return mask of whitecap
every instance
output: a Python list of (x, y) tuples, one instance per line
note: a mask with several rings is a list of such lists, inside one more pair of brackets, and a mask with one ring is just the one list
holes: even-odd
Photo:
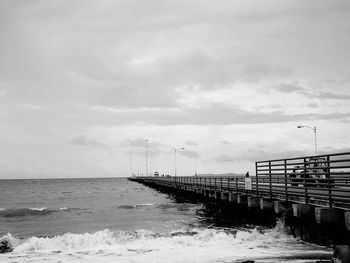
[(32, 237), (22, 241), (17, 240), (13, 241), (16, 245), (13, 253), (19, 255), (30, 257), (40, 257), (43, 253), (53, 260), (63, 258), (67, 261), (78, 255), (84, 255), (79, 262), (88, 262), (99, 261), (96, 255), (102, 256), (108, 262), (152, 262), (156, 257), (158, 262), (212, 262), (225, 261), (232, 262), (243, 259), (275, 258), (307, 256), (310, 252), (322, 255), (329, 254), (329, 249), (299, 242), (287, 233), (278, 225), (275, 229), (261, 230), (257, 229), (230, 231), (223, 229), (194, 228), (180, 229), (166, 233), (159, 233), (145, 230), (131, 231), (117, 231), (105, 230), (92, 233), (77, 234), (71, 233), (53, 237)]
[(46, 207), (42, 207), (40, 208), (29, 208), (29, 210), (38, 211), (43, 211), (47, 209)]

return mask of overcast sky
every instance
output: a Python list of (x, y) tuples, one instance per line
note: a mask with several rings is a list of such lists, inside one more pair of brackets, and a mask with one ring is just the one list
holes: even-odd
[(191, 175), (194, 171), (194, 155), (198, 156), (198, 173), (254, 172), (254, 161), (278, 157), (290, 157), (313, 153), (313, 130), (295, 128), (299, 124), (317, 126), (320, 152), (344, 151), (349, 148), (350, 134), (350, 1), (326, 0), (226, 0), (125, 0), (121, 1), (103, 0), (96, 1), (78, 0), (0, 0), (0, 178), (86, 177), (127, 176), (130, 171), (130, 150), (134, 153), (134, 171), (145, 172), (145, 140), (149, 139), (150, 171), (157, 170), (161, 173), (174, 173), (174, 148), (184, 147), (186, 151), (178, 151), (178, 174)]

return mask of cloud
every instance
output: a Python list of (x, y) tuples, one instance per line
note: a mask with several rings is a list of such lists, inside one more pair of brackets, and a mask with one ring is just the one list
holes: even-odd
[(97, 148), (110, 149), (110, 147), (103, 143), (97, 140), (93, 139), (89, 139), (85, 136), (84, 135), (80, 135), (70, 139), (70, 142), (75, 145), (84, 147), (89, 148)]
[(231, 155), (225, 154), (220, 155), (212, 158), (213, 161), (220, 163), (226, 163), (233, 164), (241, 162), (255, 162), (259, 161), (279, 159), (288, 158), (298, 157), (307, 155), (307, 153), (303, 151), (282, 151), (273, 152), (265, 151), (261, 149), (248, 149), (242, 151), (238, 154), (239, 153), (235, 153)]
[(4, 96), (9, 92), (7, 90), (3, 89), (4, 90), (0, 90), (0, 97)]
[[(346, 145), (349, 140), (349, 104), (350, 54), (349, 49), (350, 1), (344, 0), (301, 1), (277, 0), (224, 0), (219, 2), (197, 0), (99, 1), (68, 0), (54, 1), (0, 1), (0, 51), (0, 118), (2, 129), (0, 156), (11, 159), (11, 168), (17, 171), (27, 163), (29, 168), (23, 173), (36, 174), (44, 164), (47, 169), (60, 174), (61, 167), (77, 171), (89, 167), (91, 177), (98, 171), (108, 171), (114, 175), (117, 169), (124, 176), (129, 169), (126, 151), (135, 151), (135, 165), (144, 166), (145, 139), (149, 138), (150, 156), (159, 158), (159, 162), (169, 162), (171, 147), (184, 146), (207, 159), (217, 155), (223, 162), (203, 162), (203, 169), (215, 172), (241, 156), (223, 151), (244, 148), (244, 158), (252, 161), (261, 155), (269, 157), (269, 152), (281, 153), (295, 150), (295, 145), (288, 127), (295, 124), (309, 122), (320, 127), (320, 138), (329, 144)], [(258, 145), (256, 149), (265, 149), (265, 152), (248, 152), (245, 148), (247, 142), (260, 144), (262, 131), (267, 133), (263, 138), (273, 144), (269, 150)], [(184, 157), (184, 166), (193, 167), (193, 162)], [(112, 151), (110, 145), (116, 145), (113, 158), (105, 153)], [(285, 150), (281, 150), (281, 142), (286, 142)], [(281, 139), (280, 134), (290, 134)], [(274, 137), (268, 134), (275, 130)], [(82, 134), (71, 139), (71, 135)], [(23, 152), (24, 144), (28, 150)]]
[(237, 160), (234, 159), (234, 157), (226, 154), (222, 155), (220, 155), (216, 157), (213, 157), (212, 160), (220, 163), (233, 163), (237, 161)]
[(317, 103), (310, 103), (307, 105), (311, 108), (318, 108), (319, 106), (319, 104)]
[(344, 100), (350, 100), (350, 95), (346, 94), (342, 94), (330, 92), (319, 92), (317, 95), (319, 98), (326, 99)]
[(181, 155), (186, 156), (191, 158), (198, 157), (199, 157), (199, 156), (198, 152), (192, 150), (188, 150), (187, 149), (180, 151), (176, 151)]
[(137, 148), (142, 147), (146, 147), (146, 139), (141, 138), (137, 138), (135, 139), (128, 139), (126, 143), (126, 146), (129, 147), (135, 147)]
[(273, 85), (269, 87), (269, 89), (277, 91), (283, 93), (288, 93), (305, 91), (305, 88), (301, 86), (295, 84), (281, 83), (279, 84)]
[(186, 140), (185, 143), (186, 145), (191, 146), (196, 146), (199, 145), (195, 142), (190, 140)]
[(218, 103), (214, 103), (199, 108), (183, 107), (179, 109), (171, 109), (167, 110), (161, 109), (147, 109), (127, 111), (129, 110), (122, 111), (117, 109), (101, 107), (95, 108), (97, 110), (105, 113), (109, 112), (118, 118), (116, 118), (124, 123), (136, 124), (134, 123), (146, 123), (158, 125), (205, 125), (214, 124), (219, 125), (242, 124), (280, 123), (282, 122), (320, 120), (335, 120), (349, 117), (349, 112), (337, 113), (315, 113), (289, 114), (282, 111), (263, 112), (257, 111), (248, 111), (243, 109), (236, 105), (232, 106), (225, 105)]
[(138, 138), (134, 139), (128, 139), (126, 143), (126, 147), (144, 148), (146, 147), (146, 141), (147, 139), (147, 144), (149, 148), (159, 149), (162, 145), (160, 143), (148, 140), (148, 139), (141, 138)]

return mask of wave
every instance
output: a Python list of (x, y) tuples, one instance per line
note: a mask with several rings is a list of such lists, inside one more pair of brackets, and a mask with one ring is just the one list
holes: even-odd
[(46, 215), (63, 211), (69, 211), (74, 209), (72, 208), (70, 209), (66, 207), (64, 207), (56, 209), (52, 209), (44, 207), (40, 207), (42, 208), (6, 208), (0, 209), (0, 217), (9, 218), (19, 217), (32, 216), (42, 216)]
[(139, 208), (147, 206), (152, 206), (155, 204), (150, 203), (146, 203), (144, 204), (140, 204), (124, 205), (120, 205), (115, 208), (122, 209), (130, 209)]
[[(19, 255), (33, 255), (42, 253), (55, 255), (60, 254), (68, 255), (85, 253), (91, 255), (101, 254), (127, 257), (127, 259), (132, 261), (130, 257), (137, 255), (138, 262), (149, 261), (157, 254), (160, 262), (171, 259), (182, 257), (178, 262), (198, 262), (198, 258), (206, 258), (205, 262), (214, 262), (217, 258), (234, 260), (249, 257), (247, 258), (286, 257), (298, 257), (312, 253), (325, 255), (330, 253), (324, 248), (302, 243), (287, 234), (281, 226), (277, 226), (275, 229), (265, 230), (252, 229), (248, 230), (241, 230), (197, 228), (182, 229), (165, 233), (159, 233), (145, 230), (131, 231), (112, 231), (107, 229), (93, 233), (75, 234), (71, 233), (67, 233), (63, 235), (51, 237), (33, 237), (23, 240), (18, 239), (9, 234), (3, 237), (9, 240), (14, 250), (12, 253)], [(151, 258), (147, 259), (138, 256), (149, 254)]]

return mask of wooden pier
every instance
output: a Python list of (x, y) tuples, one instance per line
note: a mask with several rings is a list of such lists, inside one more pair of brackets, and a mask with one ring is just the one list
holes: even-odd
[(292, 218), (306, 220), (324, 227), (341, 226), (345, 231), (350, 230), (350, 153), (343, 153), (263, 161), (256, 162), (256, 168), (255, 175), (251, 177), (238, 176), (232, 177), (209, 177), (193, 176), (161, 177), (139, 177), (129, 178), (129, 180), (145, 184), (151, 187), (156, 187), (175, 192), (180, 195), (186, 193), (191, 194), (194, 198), (199, 197), (216, 202), (233, 203), (252, 209), (273, 211), (277, 214), (284, 214)]

